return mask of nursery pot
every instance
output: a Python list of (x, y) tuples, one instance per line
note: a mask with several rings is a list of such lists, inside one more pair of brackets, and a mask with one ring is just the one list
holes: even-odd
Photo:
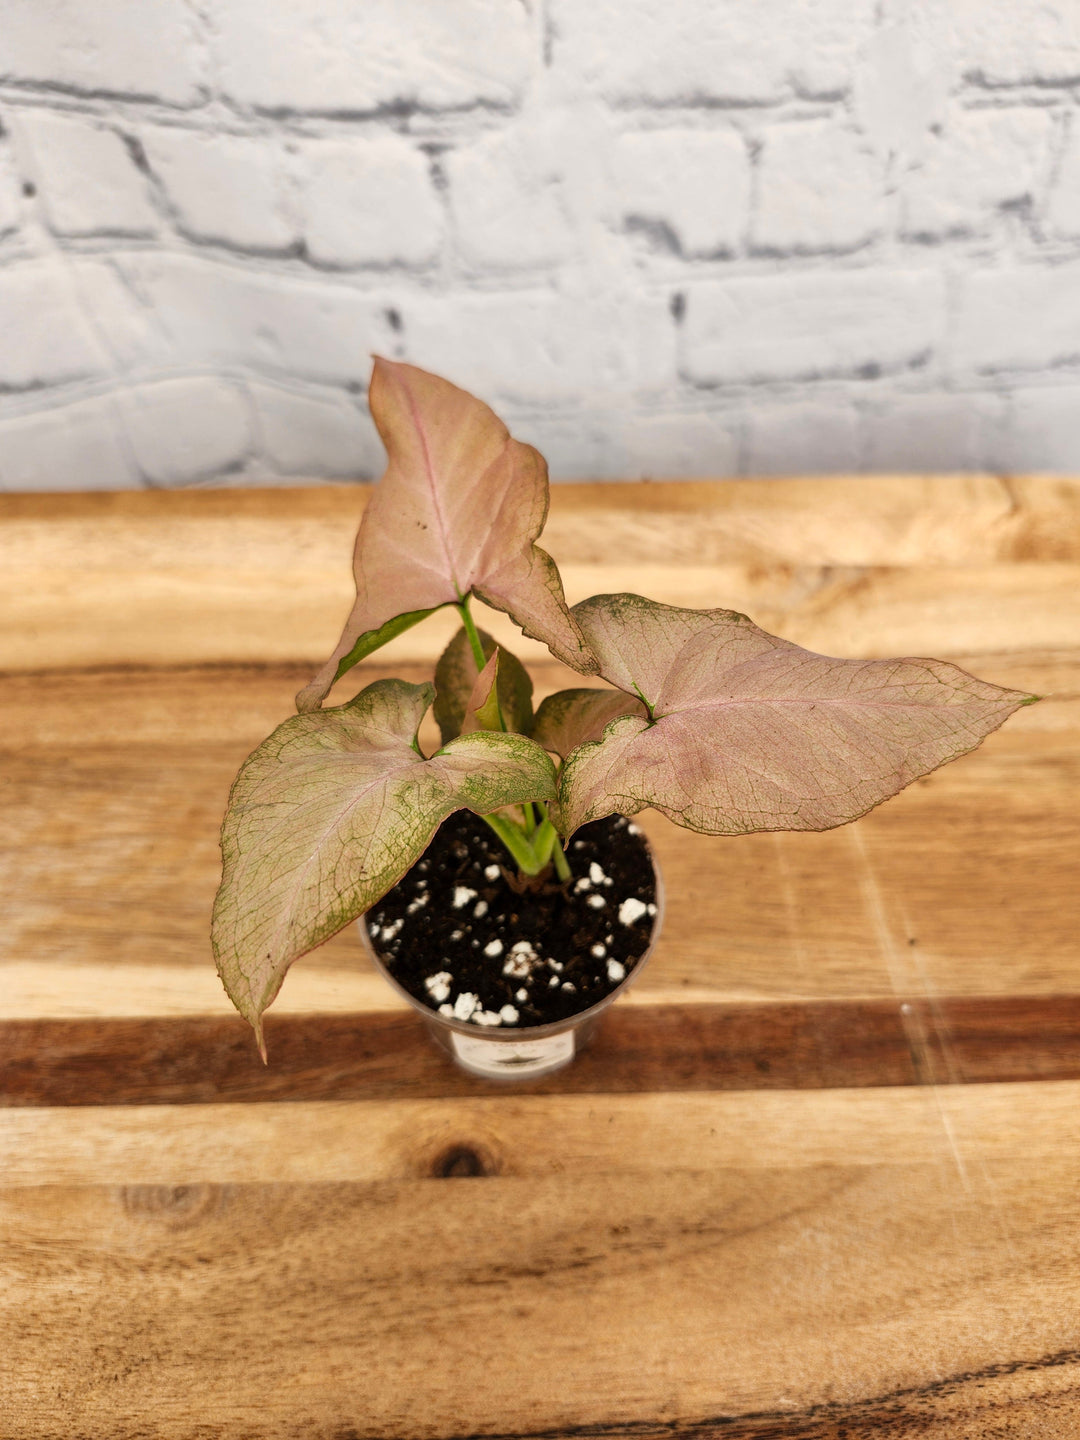
[[(637, 979), (655, 947), (663, 919), (664, 893), (660, 872), (644, 834), (634, 826), (628, 827), (647, 867), (652, 890), (646, 914), (639, 915), (631, 946), (638, 952), (625, 968), (625, 977), (605, 986), (606, 994), (549, 1023), (493, 1023), (481, 1025), (458, 1014), (439, 1013), (438, 1000), (450, 1000), (452, 992), (445, 984), (430, 1001), (411, 992), (394, 973), (410, 960), (407, 930), (400, 939), (407, 948), (394, 959), (381, 954), (368, 929), (371, 925), (380, 934), (390, 926), (375, 924), (373, 917), (385, 915), (385, 901), (357, 920), (362, 944), (379, 972), (422, 1018), (432, 1040), (463, 1069), (476, 1076), (499, 1080), (533, 1079), (565, 1067), (591, 1039), (605, 1010)], [(533, 956), (540, 980), (553, 985), (565, 974), (578, 974), (581, 966), (595, 968), (598, 962), (570, 952), (575, 948), (546, 946), (541, 935), (536, 942), (538, 951), (560, 948), (560, 954)], [(425, 883), (416, 873), (425, 862), (423, 858), (398, 885), (398, 915), (410, 913), (409, 893), (409, 883)], [(617, 896), (611, 896), (606, 936), (614, 940), (626, 903), (620, 909)], [(515, 906), (502, 878), (497, 882), (500, 898), (491, 902), (491, 908)], [(587, 874), (575, 874), (567, 890), (579, 903)], [(492, 975), (500, 973), (507, 951), (505, 947), (491, 963)], [(444, 962), (432, 956), (431, 964), (453, 968), (457, 962), (449, 954)], [(588, 891), (609, 900), (600, 885), (589, 884)], [(519, 1021), (524, 1018), (525, 1006), (507, 1008), (519, 1011)], [(572, 868), (576, 857), (572, 847), (569, 853)], [(562, 897), (553, 895), (551, 903), (557, 905)], [(625, 945), (630, 937), (621, 934), (620, 943)], [(487, 1012), (487, 1020), (494, 1022), (494, 1012)], [(458, 923), (468, 926), (465, 915)]]

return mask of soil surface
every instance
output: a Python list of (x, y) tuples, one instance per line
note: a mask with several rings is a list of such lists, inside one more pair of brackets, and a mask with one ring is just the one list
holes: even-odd
[(564, 888), (553, 879), (543, 892), (516, 893), (507, 880), (517, 874), (511, 858), (492, 831), (469, 811), (459, 811), (442, 824), (422, 858), (365, 917), (372, 946), (393, 976), (410, 994), (434, 1010), (480, 1027), (527, 1028), (558, 1022), (592, 1006), (622, 983), (649, 947), (656, 916), (656, 880), (643, 833), (620, 815), (586, 825), (574, 835), (567, 852), (573, 878)]

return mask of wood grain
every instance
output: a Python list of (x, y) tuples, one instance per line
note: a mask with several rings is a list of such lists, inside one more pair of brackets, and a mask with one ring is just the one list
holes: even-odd
[[(1039, 998), (956, 998), (756, 1005), (618, 1005), (606, 1016), (598, 1036), (570, 1067), (547, 1078), (513, 1085), (530, 1093), (559, 1094), (822, 1088), (1080, 1079), (1080, 995)], [(367, 1099), (486, 1094), (491, 1086), (458, 1070), (435, 1050), (412, 1011), (392, 1014), (268, 1016), (266, 1032), (273, 1063), (262, 1067), (245, 1024), (236, 1017), (152, 1019), (8, 1021), (0, 1025), (0, 1105), (91, 1105), (205, 1103), (218, 1100)]]
[[(11, 1437), (91, 1435), (340, 1436), (673, 1436), (1068, 1435), (1077, 1413), (1080, 1250), (1073, 1158), (1054, 1142), (1075, 1134), (1077, 1086), (1002, 1086), (1007, 1093), (951, 1092), (950, 1132), (933, 1123), (934, 1091), (901, 1092), (896, 1121), (825, 1090), (788, 1109), (783, 1096), (711, 1097), (742, 1103), (741, 1115), (702, 1107), (699, 1097), (638, 1099), (663, 1115), (620, 1115), (605, 1102), (571, 1112), (565, 1154), (557, 1156), (561, 1110), (505, 1130), (491, 1101), (496, 1163), (470, 1175), (436, 1173), (445, 1142), (471, 1140), (480, 1156), (490, 1133), (473, 1111), (420, 1117), (379, 1106), (384, 1131), (371, 1137), (360, 1113), (346, 1109), (336, 1120), (358, 1124), (354, 1150), (378, 1155), (389, 1120), (407, 1159), (393, 1178), (306, 1179), (206, 1181), (196, 1168), (170, 1184), (130, 1180), (121, 1154), (115, 1183), (8, 1187), (0, 1192), (3, 1250), (0, 1312)], [(753, 1134), (777, 1126), (781, 1143), (753, 1157)], [(611, 1116), (630, 1143), (625, 1155), (602, 1140)], [(662, 1127), (669, 1133), (655, 1161), (639, 1142)], [(203, 1153), (214, 1153), (214, 1117), (205, 1118)], [(218, 1149), (230, 1150), (230, 1123), (217, 1127)], [(595, 1133), (601, 1154), (577, 1164)]]
[[(571, 597), (626, 587), (689, 605), (730, 604), (805, 645), (838, 654), (941, 653), (989, 680), (1046, 695), (983, 745), (858, 822), (831, 833), (707, 840), (646, 815), (670, 895), (665, 934), (649, 969), (572, 1069), (528, 1086), (484, 1086), (447, 1065), (370, 969), (349, 931), (297, 964), (268, 1019), (272, 1066), (264, 1070), (210, 967), (205, 934), (218, 871), (217, 828), (231, 776), (332, 646), (352, 596), (348, 557), (365, 487), (0, 497), (0, 1238), (0, 1431), (6, 1440), (293, 1440), (609, 1437), (613, 1440), (1080, 1438), (1080, 1228), (1075, 1201), (1080, 1123), (1080, 479), (968, 476), (556, 487), (545, 542), (563, 567)], [(437, 616), (341, 685), (342, 697), (383, 673), (425, 679), (450, 624)], [(526, 643), (540, 695), (574, 680)]]
[[(1067, 478), (966, 476), (554, 486), (545, 542), (561, 566), (569, 598), (628, 588), (675, 604), (727, 606), (748, 611), (759, 623), (813, 649), (840, 655), (972, 651), (1075, 644), (1080, 573), (1080, 486)], [(369, 487), (333, 486), (299, 490), (0, 496), (0, 670), (128, 664), (294, 661), (321, 662), (333, 647), (352, 602), (351, 542)], [(439, 613), (384, 651), (394, 663), (432, 661), (455, 628), (452, 617)], [(504, 617), (491, 615), (490, 629), (532, 662), (548, 658), (543, 646), (522, 639)]]

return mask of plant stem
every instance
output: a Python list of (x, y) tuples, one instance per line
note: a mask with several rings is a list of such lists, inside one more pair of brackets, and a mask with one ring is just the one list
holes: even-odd
[(544, 834), (545, 828), (550, 829), (552, 838), (550, 855), (560, 882), (565, 883), (571, 879), (571, 872), (562, 842), (550, 819), (546, 805), (543, 801), (535, 803), (542, 818), (539, 834)]
[(478, 674), (483, 670), (487, 661), (480, 638), (469, 608), (469, 595), (467, 594), (458, 606), (459, 613), (469, 641)]
[(525, 834), (522, 828), (507, 818), (496, 814), (490, 814), (481, 817), (503, 843), (524, 875), (534, 876), (543, 871), (548, 859), (540, 860), (533, 845)]

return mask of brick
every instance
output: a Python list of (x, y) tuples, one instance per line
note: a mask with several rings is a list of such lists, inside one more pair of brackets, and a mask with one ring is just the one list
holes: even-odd
[(743, 243), (749, 214), (750, 170), (747, 149), (739, 134), (727, 129), (694, 130), (683, 128), (625, 134), (619, 139), (613, 154), (617, 209), (622, 223), (665, 226), (685, 257), (735, 252)]
[(339, 266), (400, 263), (418, 266), (434, 258), (440, 248), (444, 215), (430, 178), (428, 158), (412, 143), (394, 134), (381, 137), (313, 142), (302, 148), (302, 207), (304, 218), (304, 237), (309, 254), (317, 262)]
[(278, 143), (261, 138), (198, 132), (160, 127), (142, 136), (149, 164), (176, 215), (180, 230), (199, 240), (221, 242), (241, 249), (284, 250), (297, 241), (299, 227), (287, 207), (284, 154)]
[(758, 181), (758, 199), (752, 226), (753, 244), (769, 250), (804, 252), (856, 247), (869, 241), (882, 226), (884, 180), (883, 167), (860, 137), (829, 119), (770, 126), (764, 131)]
[(626, 417), (623, 433), (624, 467), (614, 478), (670, 479), (675, 478), (717, 478), (738, 473), (738, 448), (733, 417), (709, 413), (674, 413), (670, 414), (637, 414)]
[(443, 162), (449, 185), (450, 203), (458, 249), (466, 261), (478, 267), (530, 267), (556, 264), (573, 253), (576, 239), (569, 223), (563, 186), (567, 157), (543, 142), (549, 137), (535, 128), (527, 132), (519, 129), (487, 136), (472, 145), (449, 153)]
[(234, 363), (272, 374), (295, 375), (315, 381), (367, 384), (371, 353), (386, 351), (394, 341), (384, 305), (376, 298), (330, 282), (306, 281), (199, 258), (164, 254), (131, 253), (118, 262), (154, 317), (155, 333), (148, 338), (146, 358), (201, 367), (216, 363)]
[(712, 414), (630, 414), (622, 405), (617, 408), (591, 407), (584, 413), (554, 414), (548, 412), (512, 416), (508, 420), (513, 435), (537, 447), (547, 460), (552, 480), (593, 480), (664, 479), (695, 476), (713, 477), (737, 473), (737, 448), (729, 422)]
[(1045, 0), (1037, 5), (1021, 4), (1014, 0), (916, 0), (915, 19), (922, 20), (921, 12), (928, 12), (930, 23), (951, 38), (956, 67), (963, 75), (993, 86), (1034, 83), (1061, 84), (1080, 79), (1080, 10), (1073, 0)]
[(863, 469), (891, 473), (927, 473), (958, 472), (984, 469), (991, 462), (992, 438), (1001, 417), (1001, 402), (998, 396), (963, 393), (900, 395), (874, 407), (863, 419), (865, 442)]
[(1053, 119), (1045, 110), (1012, 108), (952, 112), (940, 136), (930, 141), (921, 166), (903, 180), (901, 229), (906, 235), (927, 236), (971, 233), (983, 229), (999, 208), (1034, 197), (1040, 192), (1048, 161)]
[(684, 334), (684, 369), (691, 380), (706, 384), (858, 374), (900, 369), (919, 363), (938, 343), (944, 320), (943, 278), (933, 271), (850, 270), (753, 277), (702, 283), (688, 289)]
[(237, 386), (213, 376), (172, 378), (140, 385), (117, 395), (118, 408), (130, 445), (144, 477), (155, 485), (180, 485), (215, 478), (239, 465), (252, 449), (253, 437), (250, 410), (246, 397)]
[(668, 387), (675, 379), (674, 326), (665, 300), (641, 294), (574, 296), (536, 290), (522, 294), (468, 294), (433, 298), (415, 297), (402, 305), (405, 350), (410, 361), (442, 374), (490, 400), (589, 402), (594, 397)]
[(259, 452), (278, 474), (287, 477), (375, 480), (386, 466), (385, 451), (365, 407), (331, 391), (315, 395), (257, 383), (248, 386), (256, 412)]
[(1053, 187), (1050, 193), (1046, 210), (1045, 221), (1049, 230), (1056, 235), (1072, 239), (1080, 237), (1080, 126), (1073, 115)]
[(997, 268), (964, 273), (960, 278), (960, 292), (954, 339), (954, 360), (959, 369), (985, 373), (1013, 369), (1034, 369), (1080, 359), (1080, 261), (1056, 264), (1003, 265)]
[(84, 119), (41, 111), (24, 110), (19, 119), (19, 133), (25, 147), (49, 228), (64, 236), (83, 236), (96, 234), (145, 235), (156, 231), (157, 219), (143, 175), (137, 169), (122, 138), (112, 130)]
[(432, 5), (429, 0), (366, 0), (360, 11), (352, 0), (305, 0), (304, 4), (266, 6), (263, 0), (210, 0), (211, 46), (223, 90), (231, 99), (263, 109), (360, 114), (399, 104), (441, 108), (487, 104), (508, 105), (516, 101), (529, 74), (540, 64), (535, 21), (520, 0), (460, 0), (453, 5)]
[(0, 147), (0, 237), (18, 228), (22, 217), (22, 207), (19, 180), (11, 154), (6, 147)]
[(756, 406), (750, 410), (747, 421), (745, 471), (753, 475), (802, 475), (822, 473), (853, 473), (859, 469), (858, 415), (850, 404), (839, 400), (832, 402), (794, 402), (780, 406)]
[(696, 104), (704, 102), (769, 102), (781, 98), (793, 86), (810, 94), (836, 94), (849, 88), (859, 50), (873, 28), (873, 0), (774, 0), (765, 24), (759, 10), (738, 0), (705, 0), (674, 4), (667, 0), (553, 0), (549, 13), (555, 34), (554, 59), (557, 75), (567, 83), (620, 104)]
[(201, 98), (200, 61), (193, 13), (184, 0), (103, 0), (95, 5), (76, 0), (5, 0), (0, 48), (0, 79), (25, 83), (51, 84), (86, 93), (162, 100), (177, 105), (193, 105)]
[(139, 477), (130, 463), (113, 403), (109, 397), (94, 397), (58, 407), (54, 406), (20, 417), (0, 420), (0, 488), (11, 491), (104, 490), (138, 488)]
[(33, 261), (0, 271), (0, 334), (6, 338), (0, 349), (0, 387), (18, 388), (55, 383), (102, 374), (110, 369), (108, 357), (84, 310), (73, 272), (56, 261)]
[(1022, 471), (1060, 472), (1074, 475), (1080, 472), (1080, 386), (1073, 384), (1045, 389), (1020, 389), (1012, 397), (1012, 424), (1005, 463), (1009, 468)]

